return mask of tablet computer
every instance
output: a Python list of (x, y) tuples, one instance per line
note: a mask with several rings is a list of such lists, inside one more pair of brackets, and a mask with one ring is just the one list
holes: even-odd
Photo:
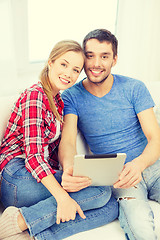
[(115, 154), (103, 154), (75, 155), (74, 160), (73, 172), (73, 176), (85, 176), (89, 177), (92, 181), (92, 185), (95, 186), (110, 186), (114, 184), (118, 179), (119, 175), (121, 172), (125, 163), (126, 155), (125, 153), (117, 153)]

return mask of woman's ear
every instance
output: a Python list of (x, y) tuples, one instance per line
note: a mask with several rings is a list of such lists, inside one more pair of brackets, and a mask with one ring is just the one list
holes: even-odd
[(48, 67), (50, 68), (52, 63), (51, 59), (49, 59), (48, 62)]

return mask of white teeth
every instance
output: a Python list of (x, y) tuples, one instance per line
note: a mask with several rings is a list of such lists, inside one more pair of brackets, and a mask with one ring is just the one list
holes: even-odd
[(62, 78), (59, 79), (63, 82), (68, 83), (71, 81), (68, 81)]
[(99, 74), (101, 71), (98, 71), (92, 70), (93, 73)]

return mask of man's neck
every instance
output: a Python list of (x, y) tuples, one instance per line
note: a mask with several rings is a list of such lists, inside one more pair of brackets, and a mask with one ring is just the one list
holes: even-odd
[(113, 75), (110, 74), (106, 80), (104, 82), (95, 84), (96, 83), (92, 83), (87, 77), (83, 82), (83, 85), (86, 90), (93, 95), (97, 97), (102, 97), (106, 95), (111, 89), (113, 85), (113, 81), (114, 81)]

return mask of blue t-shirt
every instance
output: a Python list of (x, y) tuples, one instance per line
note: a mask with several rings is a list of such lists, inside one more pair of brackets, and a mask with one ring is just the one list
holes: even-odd
[(63, 92), (62, 96), (64, 103), (64, 114), (74, 114), (78, 116), (78, 127), (84, 136), (91, 150), (94, 154), (117, 153), (122, 153), (123, 152), (127, 154), (126, 162), (131, 161), (142, 153), (147, 143), (147, 140), (143, 132), (138, 119), (137, 114), (142, 111), (150, 108), (154, 106), (154, 102), (148, 90), (141, 81), (119, 75), (113, 75), (114, 79), (113, 85), (109, 93), (100, 98), (93, 95), (86, 90), (83, 86), (82, 81), (76, 84)]

